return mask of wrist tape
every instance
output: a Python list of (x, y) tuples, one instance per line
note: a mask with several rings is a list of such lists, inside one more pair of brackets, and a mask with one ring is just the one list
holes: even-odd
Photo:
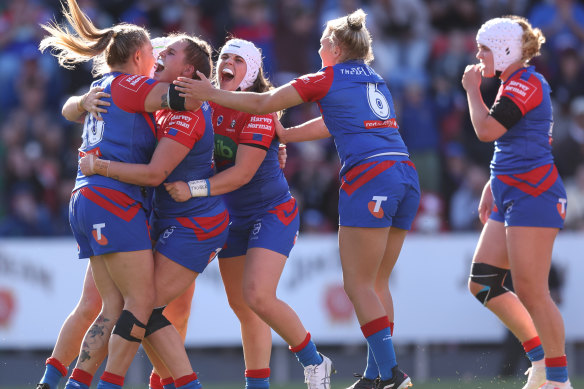
[(192, 198), (193, 197), (205, 197), (210, 196), (210, 184), (208, 179), (201, 179), (203, 180), (199, 180), (189, 181), (188, 183)]

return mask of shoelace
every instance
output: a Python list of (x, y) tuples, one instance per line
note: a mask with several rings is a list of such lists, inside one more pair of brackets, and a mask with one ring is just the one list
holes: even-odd
[(330, 382), (330, 376), (325, 374), (321, 381), (323, 382), (319, 382), (318, 377), (318, 369), (320, 365), (312, 365), (305, 367), (304, 372), (305, 379), (304, 382), (308, 384), (310, 388), (316, 388), (322, 385), (321, 387), (326, 387), (326, 384)]

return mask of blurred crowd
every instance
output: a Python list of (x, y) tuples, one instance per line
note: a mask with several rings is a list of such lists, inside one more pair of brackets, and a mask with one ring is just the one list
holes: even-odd
[[(493, 150), (493, 143), (482, 143), (477, 140), (470, 122), (465, 94), (460, 82), (465, 65), (476, 62), (476, 31), (486, 19), (507, 14), (523, 15), (548, 38), (543, 53), (533, 63), (551, 84), (555, 118), (553, 148), (557, 166), (565, 182), (569, 200), (566, 229), (584, 230), (584, 4), (576, 0), (246, 0), (78, 0), (79, 5), (98, 26), (105, 28), (121, 21), (147, 26), (153, 38), (176, 30), (201, 36), (219, 50), (228, 34), (252, 41), (263, 50), (265, 70), (275, 85), (281, 85), (300, 75), (316, 71), (321, 67), (318, 55), (319, 38), (326, 21), (363, 8), (368, 15), (367, 24), (372, 34), (375, 59), (372, 65), (387, 81), (393, 96), (400, 130), (419, 172), (423, 194), (414, 230), (425, 233), (473, 230), (480, 228), (477, 212), (481, 191), (489, 176), (488, 168)], [(90, 64), (81, 65), (74, 71), (62, 70), (48, 53), (41, 54), (37, 48), (44, 31), (38, 25), (60, 16), (59, 0), (0, 0), (0, 236), (48, 236), (69, 235), (68, 203), (77, 167), (77, 148), (80, 144), (81, 125), (68, 123), (60, 115), (61, 105), (70, 94), (85, 93), (91, 81)], [(301, 210), (301, 231), (323, 233), (336, 231), (339, 163), (332, 140), (325, 140), (288, 145), (288, 159), (285, 172)], [(305, 104), (287, 111), (282, 120), (285, 126), (295, 125), (320, 115), (315, 104)], [(499, 85), (497, 80), (483, 80), (482, 89), (488, 106), (494, 100)]]

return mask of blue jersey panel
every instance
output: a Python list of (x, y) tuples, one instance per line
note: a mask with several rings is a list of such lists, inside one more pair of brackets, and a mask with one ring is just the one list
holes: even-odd
[(523, 113), (523, 117), (501, 137), (495, 141), (495, 150), (491, 164), (491, 169), (494, 174), (522, 173), (536, 167), (553, 163), (553, 158), (551, 150), (551, 146), (553, 119), (552, 115), (551, 90), (549, 85), (542, 75), (536, 72), (533, 66), (522, 68), (512, 74), (506, 82), (501, 85), (498, 96), (505, 96), (511, 99)]
[(407, 149), (399, 133), (392, 97), (384, 80), (370, 67), (361, 61), (347, 61), (324, 69), (312, 75), (302, 77), (294, 81), (292, 85), (297, 89), (305, 101), (317, 101), (325, 123), (334, 140), (342, 164), (340, 175), (343, 175), (354, 166), (366, 159), (374, 156), (391, 154), (407, 156)]
[[(81, 155), (92, 153), (109, 160), (122, 162), (143, 164), (149, 162), (156, 144), (156, 138), (153, 114), (126, 111), (115, 105), (113, 98), (103, 99), (111, 104), (108, 108), (107, 113), (102, 114), (103, 121), (96, 121), (91, 115), (87, 114), (85, 120), (82, 137), (83, 141), (79, 150)], [(124, 193), (137, 201), (144, 201), (144, 195), (139, 186), (124, 183), (101, 175), (84, 176), (78, 168), (75, 190), (90, 184), (114, 189)], [(91, 87), (100, 86), (104, 88), (104, 92), (112, 94), (112, 83), (123, 73), (108, 73), (102, 78), (93, 82)], [(151, 87), (155, 81), (142, 77), (144, 80), (141, 93)]]

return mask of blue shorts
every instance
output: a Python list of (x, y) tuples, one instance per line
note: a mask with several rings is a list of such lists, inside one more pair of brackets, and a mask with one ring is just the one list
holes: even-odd
[(540, 227), (563, 228), (567, 205), (567, 198), (563, 183), (554, 164), (548, 164), (534, 169), (525, 173), (506, 175), (491, 176), (491, 188), (494, 200), (494, 209), (489, 218), (500, 222), (504, 222), (506, 226), (519, 226)]
[(69, 219), (73, 234), (78, 244), (78, 258), (86, 258), (98, 255), (119, 252), (126, 252), (150, 249), (152, 248), (146, 214), (140, 202), (134, 200), (125, 194), (113, 189), (96, 186), (85, 186), (76, 191), (72, 195), (69, 206)]
[(353, 227), (374, 227), (378, 228), (392, 226), (405, 230), (409, 230), (416, 215), (420, 200), (420, 188), (416, 170), (412, 162), (408, 160), (397, 161), (391, 160), (383, 160), (381, 161), (369, 161), (356, 166), (347, 172), (342, 178), (339, 193), (339, 225)]
[(226, 247), (219, 254), (219, 258), (228, 258), (245, 255), (250, 248), (264, 248), (279, 253), (288, 257), (292, 248), (296, 241), (300, 223), (297, 202), (292, 196), (290, 199), (261, 214), (248, 217), (240, 217), (232, 216), (229, 231)]
[(229, 215), (224, 205), (222, 201), (218, 205), (196, 216), (172, 218), (158, 218), (154, 216), (151, 218), (152, 236), (156, 242), (154, 249), (173, 261), (197, 273), (202, 273), (206, 267), (217, 255), (224, 245), (228, 235)]

